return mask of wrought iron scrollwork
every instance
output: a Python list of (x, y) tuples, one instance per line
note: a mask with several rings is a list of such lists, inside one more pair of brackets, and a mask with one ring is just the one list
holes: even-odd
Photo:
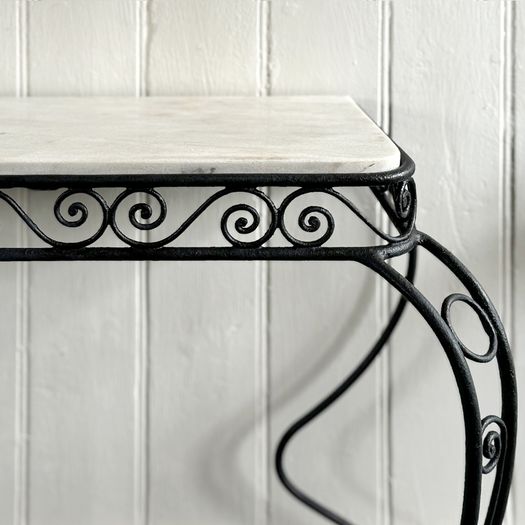
[(55, 218), (62, 225), (71, 228), (78, 228), (86, 223), (89, 215), (89, 212), (86, 204), (80, 201), (74, 201), (67, 206), (67, 216), (64, 215), (63, 208), (67, 199), (71, 197), (80, 195), (94, 199), (99, 206), (102, 213), (102, 217), (101, 224), (94, 233), (85, 239), (78, 241), (66, 242), (55, 239), (44, 233), (41, 229), (31, 218), (27, 213), (17, 202), (14, 198), (0, 190), (0, 199), (6, 202), (41, 240), (53, 247), (58, 248), (82, 248), (90, 245), (97, 241), (103, 234), (106, 230), (109, 222), (109, 213), (110, 209), (104, 198), (97, 192), (93, 190), (78, 190), (68, 189), (59, 195), (55, 202), (53, 209)]
[(483, 457), (489, 461), (483, 465), (482, 470), (483, 474), (488, 474), (494, 470), (504, 452), (506, 443), (507, 429), (505, 423), (500, 417), (494, 416), (487, 416), (482, 421), (482, 430), (484, 434), (489, 426), (493, 424), (497, 425), (499, 431), (491, 430), (486, 434), (483, 440)]
[[(381, 334), (365, 356), (351, 373), (331, 392), (289, 427), (285, 432), (279, 442), (275, 457), (276, 471), (283, 485), (301, 502), (330, 521), (338, 525), (351, 525), (350, 521), (335, 513), (300, 489), (289, 477), (284, 467), (284, 455), (292, 439), (304, 428), (338, 401), (361, 377), (370, 367), (383, 349), (399, 323), (407, 305), (407, 299), (402, 296), (399, 300), (396, 307)], [(414, 249), (409, 255), (407, 271), (404, 278), (410, 283), (414, 281), (417, 259), (417, 253)]]
[[(0, 248), (0, 260), (142, 260), (147, 259), (184, 260), (256, 260), (260, 259), (299, 260), (335, 260), (358, 261), (377, 273), (401, 293), (401, 297), (381, 335), (360, 363), (341, 384), (287, 429), (279, 443), (276, 454), (276, 468), (281, 481), (296, 498), (333, 523), (346, 525), (350, 522), (301, 490), (288, 476), (284, 466), (284, 455), (293, 437), (345, 394), (374, 362), (398, 324), (406, 305), (410, 303), (417, 309), (436, 335), (446, 354), (454, 374), (463, 410), (465, 437), (465, 478), (461, 525), (478, 525), (483, 474), (496, 473), (485, 525), (498, 525), (502, 522), (510, 487), (516, 444), (516, 391), (514, 370), (509, 346), (500, 320), (492, 304), (477, 281), (453, 255), (431, 238), (415, 229), (417, 200), (415, 184), (412, 179), (413, 163), (405, 160), (403, 167), (393, 173), (375, 174), (370, 185), (363, 173), (341, 178), (336, 175), (319, 176), (307, 179), (288, 175), (285, 182), (293, 190), (277, 205), (270, 193), (260, 188), (271, 186), (273, 181), (282, 186), (277, 176), (251, 177), (213, 175), (216, 190), (174, 229), (168, 229), (168, 203), (149, 178), (113, 179), (103, 186), (120, 189), (111, 202), (91, 186), (97, 183), (73, 177), (38, 179), (42, 189), (56, 189), (65, 179), (72, 186), (61, 191), (53, 205), (54, 218), (63, 227), (77, 229), (82, 239), (70, 242), (58, 240), (45, 233), (10, 193), (0, 190), (0, 199), (7, 203), (36, 235), (52, 248)], [(446, 298), (439, 313), (413, 284), (418, 246), (427, 250), (452, 271), (465, 287), (468, 294), (452, 294)], [(493, 415), (482, 418), (468, 361), (485, 363), (497, 360), (502, 394), (501, 417)], [(347, 210), (380, 239), (376, 246), (353, 247), (327, 246), (336, 229), (335, 211), (329, 208), (332, 203)], [(228, 246), (176, 247), (168, 245), (179, 238), (214, 204), (220, 207), (218, 226)], [(452, 305), (457, 302), (465, 303), (475, 311), (489, 340), (489, 347), (484, 354), (474, 352), (463, 343), (454, 329), (450, 314)], [(394, 226), (395, 233), (383, 231), (363, 214), (353, 202), (336, 188), (342, 186), (369, 186)], [(193, 186), (194, 180), (181, 175), (176, 182), (159, 176), (156, 180), (160, 187)], [(109, 230), (125, 247), (91, 247)], [(408, 253), (409, 263), (405, 276), (386, 260)], [(269, 246), (269, 242), (277, 232), (288, 245), (284, 247)], [(304, 197), (323, 197), (323, 204), (307, 202), (300, 200)], [(148, 237), (133, 235), (143, 231), (156, 233)], [(202, 188), (209, 180), (207, 174), (198, 184)], [(96, 219), (92, 227), (87, 223), (94, 215)]]
[[(415, 224), (417, 205), (416, 187), (414, 182), (411, 178), (410, 180), (397, 182), (378, 188), (371, 188), (374, 194), (400, 233), (402, 235), (413, 230)], [(382, 237), (389, 242), (393, 242), (391, 237)]]
[[(466, 420), (468, 412), (471, 420), (479, 410), (477, 403), (477, 396), (473, 398), (476, 403), (475, 410), (464, 406), (465, 431), (473, 442), (467, 449), (467, 456), (470, 450), (482, 452), (479, 458), (479, 473), (483, 475), (496, 471), (485, 523), (487, 525), (500, 525), (503, 520), (510, 489), (516, 445), (517, 397), (515, 374), (510, 347), (501, 321), (492, 303), (479, 283), (465, 266), (452, 253), (426, 234), (419, 232), (419, 244), (427, 250), (446, 266), (460, 281), (465, 287), (469, 295), (461, 294), (453, 294), (446, 298), (443, 304), (441, 314), (450, 331), (452, 337), (458, 345), (466, 359), (480, 363), (486, 363), (496, 360), (498, 367), (502, 400), (501, 416), (489, 415), (477, 423)], [(489, 348), (485, 354), (478, 354), (466, 347), (453, 329), (450, 317), (451, 304), (458, 301), (467, 304), (475, 311), (489, 339)], [(481, 497), (481, 483), (473, 460), (471, 465), (466, 465), (465, 491), (469, 485), (476, 487), (472, 501), (476, 506), (470, 512), (464, 498), (464, 518), (476, 523), (479, 512), (479, 501)], [(475, 396), (475, 389), (472, 380), (467, 388), (462, 382), (458, 383), (460, 390), (470, 390)], [(466, 363), (459, 363), (458, 372), (471, 374)]]
[(413, 195), (414, 187), (413, 182), (401, 181), (391, 186), (391, 191), (396, 212), (399, 217), (403, 219), (407, 219), (413, 209)]
[[(224, 188), (211, 195), (172, 232), (160, 239), (138, 239), (126, 232), (119, 220), (121, 208), (134, 197), (140, 197), (139, 202), (133, 202), (127, 211), (127, 219), (133, 228), (140, 231), (153, 231), (165, 223), (168, 213), (168, 204), (159, 191), (153, 188), (129, 188), (123, 191), (110, 203), (95, 189), (78, 190), (68, 189), (60, 194), (54, 203), (54, 214), (60, 224), (69, 228), (77, 228), (86, 224), (89, 216), (88, 206), (79, 200), (72, 202), (64, 213), (63, 206), (71, 196), (86, 197), (95, 200), (102, 212), (99, 225), (94, 233), (81, 241), (67, 242), (54, 239), (43, 231), (13, 197), (0, 190), (0, 199), (10, 205), (34, 233), (43, 241), (53, 247), (68, 248), (86, 247), (96, 242), (108, 229), (112, 230), (117, 238), (130, 247), (155, 249), (166, 246), (182, 235), (212, 204), (229, 195), (255, 198), (258, 204), (242, 202), (229, 206), (222, 215), (220, 225), (222, 235), (231, 246), (243, 248), (257, 248), (266, 244), (278, 229), (293, 247), (318, 247), (323, 245), (332, 237), (336, 226), (334, 215), (325, 207), (318, 205), (307, 205), (299, 213), (296, 223), (302, 232), (319, 235), (307, 240), (297, 238), (286, 224), (291, 204), (301, 197), (307, 195), (327, 195), (341, 203), (380, 238), (388, 243), (396, 243), (407, 239), (414, 227), (415, 205), (412, 186), (403, 182), (394, 184), (390, 189), (392, 202), (390, 212), (394, 214), (399, 228), (399, 236), (391, 235), (382, 231), (368, 219), (353, 202), (333, 188), (315, 187), (302, 188), (292, 191), (278, 207), (268, 194), (257, 188)], [(262, 224), (260, 207), (266, 207), (268, 219), (265, 229), (256, 239), (247, 240), (247, 235), (256, 233)]]
[[(448, 296), (443, 303), (442, 308), (442, 316), (447, 323), (452, 333), (466, 358), (479, 363), (488, 363), (494, 359), (497, 355), (498, 349), (498, 340), (497, 331), (488, 314), (482, 306), (471, 297), (464, 294), (456, 293)], [(457, 302), (461, 302), (470, 306), (476, 313), (489, 339), (489, 346), (486, 354), (479, 354), (469, 349), (461, 340), (453, 328), (450, 314), (452, 305)], [(507, 429), (503, 420), (497, 416), (492, 415), (484, 418), (481, 423), (483, 439), (482, 444), (482, 453), (487, 462), (481, 466), (483, 474), (488, 474), (495, 469), (505, 448), (507, 433)], [(490, 425), (496, 425), (499, 431), (491, 430), (485, 433)]]
[[(450, 253), (428, 236), (419, 232), (419, 243), (446, 265), (460, 280), (470, 294), (452, 294), (445, 299), (440, 315), (413, 284), (416, 248), (410, 251), (408, 275), (403, 276), (383, 260), (367, 259), (363, 262), (394, 286), (403, 296), (385, 331), (365, 358), (343, 383), (287, 429), (279, 443), (276, 455), (276, 467), (279, 478), (285, 486), (296, 498), (316, 512), (337, 525), (348, 525), (352, 523), (303, 491), (298, 485), (291, 480), (284, 466), (284, 457), (292, 438), (340, 398), (371, 364), (394, 329), (407, 299), (425, 319), (440, 341), (452, 367), (462, 404), (465, 433), (465, 477), (461, 525), (477, 525), (479, 520), (482, 480), (483, 476), (495, 471), (495, 479), (484, 525), (501, 525), (510, 485), (515, 447), (516, 394), (512, 364), (509, 358), (509, 347), (500, 321), (494, 308), (479, 284), (462, 264)], [(467, 360), (485, 363), (497, 358), (502, 384), (502, 417), (492, 415), (481, 419), (475, 385)], [(489, 339), (489, 347), (486, 353), (478, 354), (467, 348), (453, 329), (450, 314), (451, 306), (457, 302), (465, 303), (475, 311)], [(399, 187), (399, 192), (390, 196), (391, 209), (384, 203), (385, 210), (393, 212), (396, 197), (408, 204), (407, 196), (401, 197), (405, 189)]]

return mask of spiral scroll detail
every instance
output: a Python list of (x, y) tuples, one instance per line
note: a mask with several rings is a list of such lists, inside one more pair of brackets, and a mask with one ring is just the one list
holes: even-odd
[(490, 425), (494, 424), (498, 426), (498, 431), (494, 430), (490, 430), (483, 439), (482, 450), (483, 456), (487, 461), (482, 467), (483, 474), (488, 474), (494, 470), (504, 452), (506, 437), (506, 426), (503, 420), (496, 416), (488, 416), (482, 420), (482, 429), (484, 434)]

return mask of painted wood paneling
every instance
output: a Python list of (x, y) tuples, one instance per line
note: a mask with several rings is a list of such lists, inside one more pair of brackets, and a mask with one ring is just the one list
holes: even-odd
[[(248, 263), (237, 264), (196, 262), (188, 263), (159, 262), (149, 265), (150, 300), (150, 463), (149, 512), (152, 525), (166, 525), (172, 523), (209, 523), (229, 525), (262, 522), (265, 470), (264, 454), (259, 461), (255, 452), (265, 440), (259, 431), (255, 433), (258, 389), (260, 384), (256, 350), (256, 332), (258, 309), (254, 301), (255, 265)], [(238, 0), (215, 2), (187, 0), (156, 0), (149, 5), (149, 45), (147, 65), (147, 93), (151, 95), (255, 95), (257, 88), (258, 51), (256, 35), (257, 21), (257, 3)], [(194, 190), (166, 193), (172, 224), (188, 216), (212, 190)], [(192, 228), (192, 232), (183, 239), (191, 242), (190, 236), (212, 244), (224, 243), (219, 228), (219, 214), (226, 204), (220, 203)]]
[[(393, 33), (392, 130), (394, 139), (405, 147), (417, 164), (416, 178), (420, 197), (418, 205), (418, 227), (439, 239), (471, 268), (501, 309), (503, 302), (501, 217), (502, 175), (500, 168), (500, 5), (496, 2), (467, 2), (463, 3), (428, 1), (423, 9), (420, 3), (408, 1), (393, 4)], [(456, 387), (444, 353), (418, 315), (411, 311), (396, 334), (392, 349), (392, 482), (394, 509), (393, 522), (401, 524), (457, 523), (460, 515), (464, 464), (462, 416)], [(463, 290), (451, 275), (427, 256), (422, 256), (415, 281), (439, 310), (446, 295)], [(495, 365), (471, 365), (480, 398), (482, 414), (498, 413), (500, 401)], [(479, 325), (474, 315), (457, 315), (455, 328), (473, 348), (485, 349), (487, 342), (467, 327)], [(491, 486), (490, 477), (485, 477), (485, 486)]]
[[(374, 317), (376, 309), (374, 276), (357, 265), (350, 263), (270, 263), (270, 382), (272, 421), (272, 442), (274, 447), (285, 428), (334, 388), (355, 366), (369, 348), (379, 328)], [(270, 67), (270, 92), (275, 95), (308, 93), (315, 94), (351, 94), (368, 113), (375, 117), (378, 98), (378, 7), (375, 3), (336, 1), (309, 0), (275, 2), (271, 4)], [(379, 523), (386, 519), (385, 494), (380, 480), (387, 458), (382, 456), (384, 436), (381, 427), (381, 378), (375, 366), (348, 395), (312, 424), (291, 443), (286, 455), (289, 475), (310, 494), (355, 523)], [(318, 523), (320, 518), (290, 497), (272, 476), (271, 497), (272, 523)], [(316, 198), (335, 213), (337, 227), (333, 242), (363, 244), (372, 242), (373, 236), (330, 200)], [(359, 191), (353, 191), (354, 200), (374, 217), (373, 202)]]
[(14, 95), (16, 91), (16, 64), (17, 60), (16, 39), (16, 4), (13, 2), (5, 2), (0, 2), (0, 37), (2, 44), (2, 53), (0, 53), (0, 96)]
[[(133, 523), (134, 448), (133, 437), (134, 414), (133, 399), (134, 377), (134, 268), (132, 264), (102, 263), (83, 265), (54, 263), (46, 265), (31, 264), (28, 274), (27, 318), (29, 365), (29, 427), (27, 523), (80, 524)], [(136, 32), (133, 3), (126, 0), (95, 1), (87, 0), (27, 2), (27, 90), (30, 95), (134, 95), (135, 55), (134, 41)], [(50, 198), (34, 194), (28, 202), (32, 212), (48, 231), (57, 231), (57, 225), (52, 216)]]
[(150, 75), (148, 89), (149, 95), (253, 95), (256, 91), (256, 78), (258, 53), (256, 33), (257, 23), (257, 2), (240, 0), (222, 0), (218, 2), (206, 0), (152, 0), (150, 4), (151, 23), (150, 28), (150, 50), (148, 64)]
[[(514, 295), (514, 308), (512, 320), (514, 324), (513, 340), (519, 390), (519, 394), (523, 394), (523, 386), (525, 379), (525, 355), (523, 350), (525, 343), (525, 327), (522, 321), (525, 311), (525, 208), (523, 204), (525, 200), (525, 7), (522, 2), (515, 2), (514, 7), (515, 29), (514, 52), (515, 63), (511, 62), (511, 66), (515, 66), (515, 83), (512, 90), (515, 94), (515, 157), (510, 159), (515, 187), (513, 214), (514, 232), (513, 240), (515, 245), (513, 281)], [(525, 456), (523, 446), (525, 435), (523, 420), (525, 415), (523, 395), (519, 395), (519, 405), (518, 446), (515, 470), (513, 500), (515, 511), (513, 523), (518, 524), (525, 519), (525, 499), (522, 495), (525, 488)]]
[[(12, 264), (5, 264), (1, 266), (0, 279), (0, 287), (3, 299), (0, 305), (1, 333), (0, 374), (0, 523), (14, 523), (25, 498), (24, 488), (26, 476), (24, 469), (27, 438), (21, 431), (26, 428), (26, 421), (21, 407), (25, 404), (25, 383), (21, 380), (24, 376), (26, 364), (24, 350), (20, 344), (18, 316), (20, 309), (20, 297), (17, 293), (17, 287), (20, 265)], [(17, 67), (21, 62), (19, 43), (17, 39), (17, 11), (15, 2), (0, 2), (0, 83), (0, 96), (12, 96), (17, 94)], [(0, 206), (0, 234), (4, 242), (10, 245), (17, 245), (17, 222), (10, 211), (6, 206)]]
[(30, 58), (28, 68), (28, 74), (30, 81), (30, 95), (121, 95), (132, 94), (135, 80), (135, 43), (136, 27), (134, 2), (130, 0), (47, 0), (40, 2), (28, 2), (29, 48)]

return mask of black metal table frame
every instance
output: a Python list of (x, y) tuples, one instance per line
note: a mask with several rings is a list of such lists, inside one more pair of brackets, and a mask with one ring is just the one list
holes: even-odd
[[(283, 484), (295, 497), (333, 523), (347, 525), (351, 523), (305, 493), (288, 477), (283, 465), (284, 453), (292, 438), (347, 391), (371, 365), (395, 329), (407, 304), (412, 304), (432, 329), (444, 350), (454, 374), (462, 405), (465, 434), (465, 475), (461, 525), (475, 525), (479, 521), (482, 477), (495, 469), (495, 480), (485, 524), (502, 524), (509, 493), (515, 454), (517, 418), (517, 393), (512, 356), (502, 323), (490, 299), (470, 272), (452, 253), (415, 227), (417, 201), (413, 176), (415, 168), (413, 161), (403, 152), (400, 168), (388, 172), (351, 174), (208, 174), (200, 173), (169, 175), (0, 175), (0, 199), (7, 203), (48, 247), (24, 247), (0, 248), (0, 261), (87, 260), (335, 260), (356, 261), (374, 271), (400, 292), (401, 297), (387, 325), (367, 355), (344, 381), (326, 397), (289, 427), (279, 442), (275, 459), (276, 471)], [(325, 247), (335, 228), (335, 218), (325, 206), (307, 206), (299, 213), (298, 226), (302, 231), (320, 235), (313, 240), (303, 241), (294, 236), (286, 226), (286, 211), (294, 200), (305, 194), (326, 194), (341, 202), (381, 239), (381, 245), (362, 247)], [(81, 196), (95, 200), (101, 212), (101, 225), (89, 238), (71, 242), (59, 241), (45, 234), (12, 195), (4, 189), (23, 188), (38, 190), (63, 190), (55, 202), (54, 215), (62, 226), (77, 228), (85, 224), (89, 212), (85, 203), (74, 198)], [(131, 225), (139, 231), (153, 230), (163, 223), (167, 214), (167, 203), (156, 187), (205, 187), (219, 188), (171, 234), (160, 240), (139, 240), (126, 234), (118, 225), (117, 211), (130, 196), (140, 195), (144, 198), (129, 207), (128, 216)], [(222, 216), (220, 228), (230, 247), (173, 247), (168, 245), (184, 233), (207, 208), (222, 197), (232, 194), (249, 194), (259, 200), (260, 207), (242, 202), (229, 207)], [(425, 249), (440, 261), (459, 279), (470, 295), (455, 293), (446, 298), (439, 313), (414, 285), (417, 252)], [(501, 414), (482, 417), (468, 361), (486, 363), (497, 359), (502, 399)], [(489, 339), (489, 348), (485, 354), (476, 353), (465, 346), (452, 327), (450, 313), (451, 304), (459, 301), (469, 305), (476, 313)], [(350, 200), (334, 188), (347, 186), (369, 186), (398, 233), (394, 235), (382, 231), (366, 218)], [(96, 247), (92, 245), (110, 229), (127, 247)], [(277, 207), (266, 189), (276, 186), (296, 188)], [(406, 275), (402, 275), (388, 263), (389, 259), (408, 253), (409, 261)], [(125, 188), (110, 204), (97, 188)], [(278, 230), (290, 246), (272, 247), (266, 244)], [(267, 208), (267, 222), (261, 221), (260, 205)], [(251, 237), (262, 228), (263, 232), (255, 241)], [(153, 212), (152, 201), (156, 203), (157, 212)]]

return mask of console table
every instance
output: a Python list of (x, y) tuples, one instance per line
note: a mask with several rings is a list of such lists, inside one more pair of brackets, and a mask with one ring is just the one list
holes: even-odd
[[(348, 390), (374, 361), (398, 324), (408, 302), (413, 306), (434, 331), (452, 368), (463, 411), (465, 435), (465, 474), (461, 525), (476, 525), (479, 519), (482, 477), (495, 469), (495, 480), (485, 524), (502, 524), (512, 476), (516, 440), (517, 396), (512, 358), (504, 328), (489, 298), (468, 269), (448, 250), (415, 227), (416, 191), (413, 162), (348, 97), (192, 98), (58, 98), (0, 99), (0, 196), (46, 246), (0, 247), (0, 261), (90, 260), (353, 260), (378, 274), (402, 295), (386, 327), (362, 362), (340, 385), (288, 428), (276, 449), (275, 467), (281, 482), (297, 499), (335, 524), (350, 525), (348, 518), (337, 515), (290, 479), (284, 466), (285, 452), (293, 437)], [(469, 294), (455, 293), (447, 297), (438, 312), (414, 284), (417, 250), (426, 250), (444, 264), (461, 282)], [(309, 205), (294, 213), (291, 204), (305, 194), (341, 204), (375, 234), (375, 246), (327, 246), (337, 224), (327, 205)], [(155, 239), (129, 233), (151, 232), (163, 226), (169, 210), (162, 188), (197, 187), (215, 187), (214, 193), (168, 234)], [(13, 187), (39, 192), (61, 190), (54, 204), (54, 216), (60, 225), (75, 229), (79, 237), (71, 241), (58, 240), (52, 232), (45, 231), (17, 199)], [(503, 403), (500, 414), (481, 414), (468, 361), (484, 363), (497, 360)], [(226, 198), (227, 206), (218, 225), (226, 246), (172, 246), (210, 206)], [(476, 312), (481, 328), (489, 337), (489, 349), (478, 351), (468, 348), (456, 334), (450, 318), (451, 305), (462, 301)], [(390, 219), (388, 232), (371, 222), (339, 188), (350, 186), (368, 187)], [(388, 263), (392, 258), (407, 254), (410, 261), (405, 276)], [(269, 190), (276, 186), (290, 188), (283, 200), (277, 204)], [(109, 201), (101, 188), (117, 188), (117, 196)], [(96, 222), (96, 228), (85, 234), (88, 217)], [(102, 234), (112, 235), (113, 242), (100, 246)], [(276, 232), (282, 245), (274, 246)], [(292, 226), (307, 236), (295, 234)]]

